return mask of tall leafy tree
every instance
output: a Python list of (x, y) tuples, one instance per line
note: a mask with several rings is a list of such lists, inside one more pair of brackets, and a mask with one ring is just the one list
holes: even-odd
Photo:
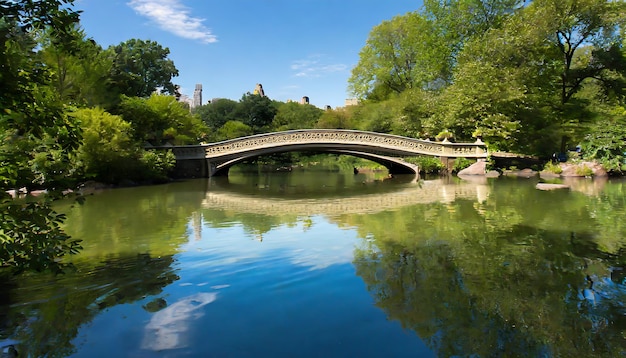
[(239, 102), (228, 99), (217, 99), (212, 102), (199, 107), (194, 110), (195, 114), (199, 116), (206, 125), (214, 132), (221, 127), (227, 122), (235, 119), (234, 115)]
[(447, 77), (446, 70), (442, 65), (446, 63), (446, 52), (440, 40), (434, 36), (433, 23), (417, 12), (410, 12), (404, 15), (395, 17), (389, 21), (385, 21), (372, 29), (365, 45), (360, 52), (358, 64), (353, 68), (349, 83), (349, 90), (361, 98), (368, 98), (374, 100), (384, 100), (394, 93), (400, 93), (411, 88), (419, 88), (435, 84), (437, 80)]
[(124, 96), (119, 107), (119, 114), (132, 125), (134, 139), (140, 143), (149, 143), (153, 145), (161, 145), (167, 142), (177, 145), (188, 144), (195, 144), (204, 139), (208, 130), (202, 121), (185, 107), (183, 103), (177, 101), (175, 97), (157, 94), (153, 94), (147, 98), (133, 97)]
[[(69, 165), (69, 156), (77, 147), (80, 141), (80, 131), (77, 124), (64, 114), (64, 109), (51, 88), (51, 75), (40, 58), (35, 37), (35, 30), (48, 28), (58, 46), (68, 46), (69, 32), (78, 19), (78, 13), (71, 9), (72, 1), (61, 1), (47, 0), (41, 1), (25, 0), (21, 1), (1, 1), (2, 16), (0, 20), (0, 224), (0, 266), (11, 266), (19, 270), (62, 270), (64, 265), (59, 259), (69, 253), (75, 253), (79, 247), (78, 243), (65, 234), (60, 226), (64, 218), (52, 209), (50, 201), (67, 187), (66, 177), (71, 176)], [(16, 202), (7, 194), (8, 190), (22, 187), (31, 190), (35, 188), (45, 188), (50, 191), (43, 200), (34, 202)]]
[(113, 60), (111, 75), (111, 88), (119, 93), (127, 96), (148, 97), (159, 88), (165, 93), (173, 95), (177, 94), (176, 87), (172, 82), (172, 78), (178, 76), (179, 73), (172, 60), (167, 58), (169, 54), (169, 48), (163, 47), (155, 41), (135, 39), (131, 39), (106, 49)]
[(117, 99), (117, 95), (114, 91), (110, 91), (112, 63), (112, 59), (104, 51), (93, 39), (87, 37), (84, 31), (76, 25), (70, 33), (72, 40), (72, 48), (58, 47), (55, 39), (45, 32), (41, 38), (43, 48), (41, 52), (43, 60), (53, 73), (53, 86), (63, 102), (76, 105), (85, 105), (91, 107), (97, 106), (110, 107)]
[(267, 97), (256, 94), (247, 93), (242, 96), (235, 113), (235, 119), (251, 127), (256, 134), (268, 128), (277, 112), (277, 109), (275, 103)]
[(272, 125), (276, 131), (295, 129), (304, 129), (313, 128), (319, 118), (322, 114), (324, 110), (309, 104), (302, 104), (295, 102), (282, 103), (278, 108), (277, 114), (274, 118)]

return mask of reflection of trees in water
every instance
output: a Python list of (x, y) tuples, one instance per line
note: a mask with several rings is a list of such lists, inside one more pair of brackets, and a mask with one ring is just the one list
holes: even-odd
[[(98, 259), (110, 253), (135, 253), (140, 244), (148, 251), (154, 254), (169, 255), (174, 253), (176, 246), (183, 244), (187, 241), (187, 225), (204, 197), (207, 184), (207, 180), (192, 180), (185, 182), (144, 187), (126, 188), (105, 191), (88, 197), (83, 205), (72, 207), (67, 203), (59, 204), (61, 212), (67, 213), (66, 230), (73, 238), (82, 239), (83, 250), (75, 259), (82, 260)], [(161, 237), (166, 239), (153, 240), (153, 237)]]
[[(392, 319), (400, 321), (405, 327), (413, 330), (442, 357), (475, 354), (482, 357), (499, 356), (613, 356), (626, 354), (626, 344), (624, 340), (626, 288), (619, 276), (614, 274), (624, 268), (624, 249), (606, 251), (606, 237), (588, 230), (604, 231), (606, 218), (595, 218), (589, 210), (597, 207), (594, 200), (579, 194), (563, 193), (545, 194), (518, 186), (494, 191), (483, 204), (459, 199), (453, 203), (420, 205), (367, 216), (347, 215), (341, 220), (355, 226), (370, 245), (356, 251), (354, 264), (380, 308)], [(622, 247), (626, 232), (621, 230), (617, 236), (610, 237), (611, 247)], [(614, 205), (614, 210), (623, 213), (624, 203)], [(605, 209), (606, 216), (618, 219)]]
[[(94, 266), (79, 266), (77, 272), (55, 277), (42, 275), (2, 276), (0, 280), (2, 287), (12, 287), (9, 302), (3, 301), (0, 309), (5, 315), (0, 314), (0, 338), (9, 337), (19, 342), (17, 349), (20, 355), (26, 357), (65, 357), (76, 351), (71, 341), (76, 337), (80, 326), (91, 321), (100, 311), (119, 304), (130, 303), (140, 300), (149, 295), (158, 295), (163, 288), (180, 278), (172, 270), (173, 257), (152, 257), (146, 253), (131, 257), (111, 257)], [(14, 302), (18, 304), (8, 307)]]

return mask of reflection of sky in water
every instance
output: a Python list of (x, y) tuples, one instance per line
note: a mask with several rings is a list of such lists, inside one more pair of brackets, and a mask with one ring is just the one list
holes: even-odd
[[(133, 303), (111, 307), (96, 317), (74, 341), (79, 349), (77, 356), (91, 357), (106, 352), (106, 356), (159, 357), (166, 356), (221, 357), (270, 356), (274, 357), (365, 356), (403, 356), (408, 352), (429, 358), (433, 354), (414, 333), (403, 329), (399, 322), (388, 320), (383, 311), (376, 307), (361, 278), (357, 276), (352, 262), (355, 248), (360, 241), (352, 228), (341, 228), (319, 215), (294, 224), (277, 226), (264, 233), (262, 242), (241, 224), (226, 227), (214, 228), (202, 222), (201, 233), (194, 233), (193, 219), (188, 225), (188, 242), (180, 247), (173, 268), (180, 279), (164, 288), (162, 292)], [(163, 299), (168, 306), (152, 314), (141, 307), (156, 299)]]
[[(338, 229), (336, 225), (328, 222), (323, 217), (313, 217), (315, 229), (306, 228), (301, 220), (295, 227), (279, 226), (266, 233), (255, 235), (245, 232), (239, 224), (232, 227), (216, 229), (203, 225), (200, 241), (191, 240), (181, 249), (187, 252), (180, 258), (181, 264), (185, 266), (186, 258), (192, 258), (193, 265), (202, 265), (233, 264), (240, 260), (265, 257), (271, 252), (280, 251), (280, 256), (286, 258), (294, 265), (308, 267), (312, 269), (320, 269), (337, 264), (352, 263), (354, 248), (358, 241), (355, 231), (348, 229)], [(217, 254), (221, 259), (197, 262), (196, 258), (213, 254)]]

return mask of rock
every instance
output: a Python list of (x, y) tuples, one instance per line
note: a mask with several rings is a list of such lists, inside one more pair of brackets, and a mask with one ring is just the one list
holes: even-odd
[(513, 176), (525, 178), (530, 178), (535, 176), (539, 173), (536, 172), (531, 169), (527, 168), (526, 169), (511, 171), (507, 171), (504, 173), (508, 176)]
[(486, 173), (486, 177), (489, 178), (497, 178), (501, 175), (500, 172), (499, 172), (495, 170), (491, 170)]
[(485, 175), (486, 171), (486, 161), (480, 160), (479, 161), (460, 171), (459, 171), (457, 175), (461, 176), (470, 175)]
[(560, 174), (555, 173), (545, 170), (544, 170), (539, 173), (541, 179), (552, 179), (559, 178), (560, 176)]
[(567, 185), (563, 184), (561, 184), (540, 183), (536, 184), (536, 189), (547, 191), (552, 190), (568, 189), (571, 188)]
[(598, 163), (594, 162), (582, 162), (578, 163), (560, 163), (562, 170), (561, 177), (583, 177), (588, 176), (589, 172), (591, 172), (591, 175), (595, 177), (607, 177), (608, 175), (607, 171)]

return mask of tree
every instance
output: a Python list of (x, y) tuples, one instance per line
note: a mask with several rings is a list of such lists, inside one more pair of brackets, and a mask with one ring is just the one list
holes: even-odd
[(446, 56), (445, 49), (439, 39), (434, 36), (434, 29), (431, 22), (415, 11), (396, 17), (389, 21), (385, 21), (372, 29), (366, 44), (360, 52), (358, 64), (353, 68), (349, 83), (349, 90), (360, 98), (367, 98), (375, 100), (383, 100), (393, 93), (399, 93), (412, 88), (420, 88), (435, 84), (438, 79), (446, 77), (445, 70)]
[(132, 125), (134, 139), (141, 144), (148, 143), (155, 145), (162, 145), (166, 142), (177, 145), (188, 144), (196, 144), (204, 139), (208, 130), (199, 118), (189, 112), (187, 108), (173, 96), (160, 95), (155, 93), (146, 98), (123, 96), (118, 112), (124, 119)]
[(280, 105), (273, 121), (272, 126), (276, 131), (280, 131), (294, 129), (304, 129), (313, 128), (315, 124), (324, 111), (310, 104), (302, 104), (295, 102), (288, 102)]
[(113, 62), (111, 74), (111, 88), (118, 93), (128, 96), (147, 97), (160, 88), (164, 93), (173, 95), (177, 94), (176, 87), (170, 80), (179, 74), (172, 60), (168, 59), (169, 48), (164, 48), (155, 41), (134, 39), (130, 39), (117, 45), (109, 47), (107, 51)]
[(112, 68), (112, 60), (94, 40), (87, 37), (84, 31), (75, 25), (70, 34), (72, 38), (72, 48), (68, 48), (57, 46), (55, 39), (45, 32), (41, 38), (42, 48), (41, 53), (43, 60), (52, 71), (53, 79), (53, 85), (62, 102), (74, 105), (84, 105), (92, 107), (98, 106), (111, 107), (117, 100), (117, 93), (110, 91), (110, 75)]
[(228, 99), (219, 99), (201, 106), (195, 109), (194, 113), (199, 116), (204, 123), (214, 132), (216, 131), (227, 122), (234, 119), (235, 114), (238, 102)]
[(219, 128), (217, 135), (218, 135), (218, 140), (224, 140), (233, 139), (246, 136), (250, 136), (254, 133), (251, 127), (239, 121), (227, 121), (223, 126)]
[[(64, 255), (76, 253), (80, 246), (77, 240), (72, 239), (60, 228), (65, 216), (56, 213), (51, 207), (51, 201), (61, 195), (61, 191), (69, 184), (65, 178), (71, 176), (69, 158), (80, 142), (80, 131), (78, 125), (64, 114), (63, 107), (51, 89), (51, 77), (48, 69), (40, 59), (34, 38), (35, 30), (47, 28), (59, 46), (68, 46), (68, 35), (74, 23), (78, 21), (78, 13), (71, 9), (72, 1), (43, 1), (0, 1), (3, 13), (0, 23), (0, 124), (0, 266), (11, 266), (18, 270), (50, 270), (58, 272), (67, 266), (60, 260)], [(48, 188), (48, 194), (39, 201), (26, 202), (13, 200), (7, 192), (24, 186), (28, 192), (35, 188)]]
[(235, 114), (235, 118), (253, 129), (255, 133), (261, 132), (271, 124), (277, 112), (276, 106), (268, 97), (250, 93), (246, 93), (242, 97), (236, 110)]
[(353, 123), (354, 113), (354, 109), (351, 107), (345, 107), (347, 108), (342, 108), (326, 110), (320, 117), (314, 128), (329, 129), (355, 129)]

